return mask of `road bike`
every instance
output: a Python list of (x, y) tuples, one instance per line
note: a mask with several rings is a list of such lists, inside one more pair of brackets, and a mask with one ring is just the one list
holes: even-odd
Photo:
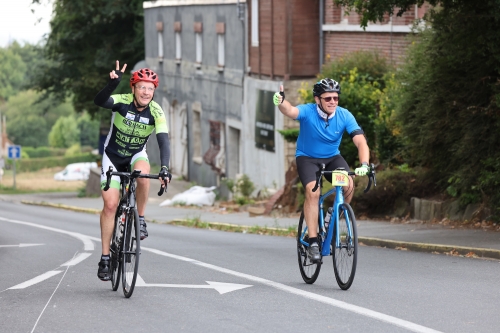
[(136, 206), (136, 178), (143, 178), (156, 179), (163, 178), (166, 186), (161, 188), (157, 195), (161, 196), (167, 189), (166, 177), (172, 178), (170, 174), (165, 175), (159, 174), (141, 174), (141, 170), (134, 170), (131, 172), (114, 172), (111, 165), (106, 173), (107, 181), (103, 190), (108, 191), (111, 177), (115, 175), (120, 177), (120, 200), (115, 215), (113, 232), (110, 247), (110, 263), (112, 290), (116, 291), (119, 286), (121, 275), (123, 293), (126, 298), (130, 298), (134, 290), (139, 266), (140, 248), (140, 227), (139, 218)]
[[(306, 283), (311, 284), (315, 282), (319, 274), (324, 256), (333, 255), (333, 263), (336, 280), (340, 288), (344, 290), (349, 289), (353, 282), (356, 269), (358, 248), (356, 221), (353, 210), (349, 204), (344, 202), (343, 187), (349, 185), (349, 176), (356, 174), (352, 172), (348, 172), (341, 168), (331, 171), (325, 171), (325, 164), (321, 164), (315, 186), (312, 190), (314, 192), (320, 188), (320, 194), (323, 187), (323, 176), (330, 173), (332, 177), (332, 189), (319, 197), (318, 208), (318, 241), (321, 261), (313, 263), (307, 255), (307, 250), (309, 246), (308, 230), (303, 211), (299, 220), (297, 236), (297, 250), (299, 267), (302, 278)], [(371, 163), (368, 175), (368, 184), (364, 191), (368, 192), (372, 183), (376, 186), (375, 168)], [(335, 192), (335, 199), (332, 206), (324, 212), (323, 207), (324, 200)]]

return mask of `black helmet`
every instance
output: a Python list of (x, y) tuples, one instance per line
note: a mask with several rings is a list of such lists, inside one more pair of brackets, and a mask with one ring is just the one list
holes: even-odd
[(318, 98), (322, 94), (326, 92), (336, 92), (339, 94), (341, 93), (341, 89), (339, 83), (329, 78), (326, 78), (319, 81), (314, 85), (313, 90), (313, 96), (317, 96)]

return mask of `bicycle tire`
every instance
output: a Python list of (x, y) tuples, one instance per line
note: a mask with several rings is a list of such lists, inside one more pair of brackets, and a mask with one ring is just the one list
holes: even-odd
[(129, 298), (133, 293), (137, 277), (139, 264), (140, 246), (140, 238), (139, 219), (137, 211), (135, 209), (131, 209), (128, 213), (126, 217), (123, 247), (123, 251), (121, 259), (122, 275), (122, 284), (123, 292), (126, 298)]
[[(305, 245), (301, 243), (301, 236), (306, 226), (304, 219), (304, 212), (302, 212), (299, 220), (297, 232), (297, 253), (300, 272), (303, 279), (307, 284), (313, 284), (316, 280), (319, 274), (321, 267), (321, 261), (317, 263), (312, 263), (307, 255), (307, 249)], [(306, 234), (303, 239), (304, 242), (308, 243), (308, 235)]]
[(123, 235), (120, 235), (120, 220), (122, 212), (119, 206), (116, 211), (114, 222), (114, 227), (110, 247), (110, 262), (111, 278), (112, 290), (117, 291), (120, 282), (121, 272), (121, 262), (120, 257), (122, 249), (121, 246), (123, 239)]
[[(343, 290), (349, 289), (353, 282), (356, 270), (358, 249), (357, 228), (354, 213), (350, 205), (346, 203), (339, 206), (339, 220), (335, 227), (339, 227), (340, 246), (336, 248), (335, 241), (336, 230), (334, 228), (334, 236), (332, 240), (333, 251), (333, 263), (336, 280), (340, 288)], [(348, 228), (350, 228), (352, 236), (349, 236), (348, 232)]]

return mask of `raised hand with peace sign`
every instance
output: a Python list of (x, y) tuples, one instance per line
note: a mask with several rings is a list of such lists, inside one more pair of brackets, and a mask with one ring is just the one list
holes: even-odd
[(120, 67), (119, 60), (116, 60), (116, 69), (111, 71), (110, 74), (110, 79), (120, 79), (123, 73), (124, 73), (127, 66), (125, 63), (120, 71)]

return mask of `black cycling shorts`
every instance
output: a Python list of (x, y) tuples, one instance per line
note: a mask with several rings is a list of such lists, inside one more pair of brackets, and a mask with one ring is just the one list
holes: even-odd
[[(341, 155), (337, 155), (329, 158), (313, 158), (305, 156), (300, 156), (296, 158), (296, 163), (300, 181), (305, 188), (307, 184), (311, 182), (316, 180), (319, 174), (322, 162), (323, 164), (324, 162), (326, 171), (332, 171), (338, 168), (343, 168), (347, 171), (350, 171), (349, 167), (347, 163)], [(331, 183), (331, 174), (325, 174), (325, 178)]]

